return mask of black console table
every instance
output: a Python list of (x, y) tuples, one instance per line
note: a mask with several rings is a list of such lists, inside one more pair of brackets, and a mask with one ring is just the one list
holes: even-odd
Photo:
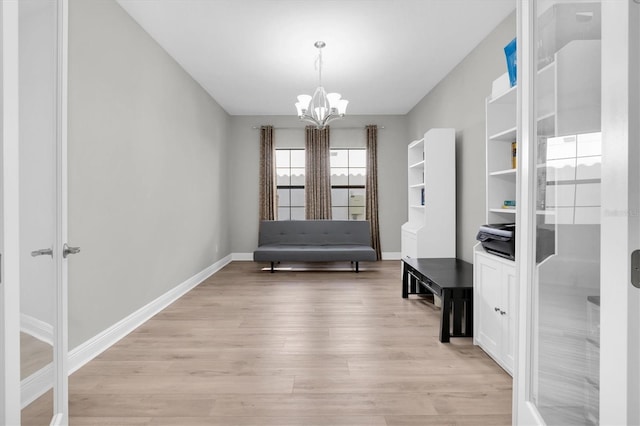
[[(442, 308), (440, 338), (440, 342), (449, 342), (450, 337), (473, 337), (473, 264), (454, 258), (412, 258), (406, 257), (402, 259), (403, 268), (402, 275), (402, 297), (407, 299), (410, 294), (433, 294), (439, 296), (442, 302)], [(453, 320), (453, 332), (451, 328), (451, 316)], [(464, 321), (464, 332), (462, 326)]]

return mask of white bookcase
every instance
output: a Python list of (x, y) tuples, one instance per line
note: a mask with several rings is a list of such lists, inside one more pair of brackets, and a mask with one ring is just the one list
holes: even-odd
[[(599, 196), (599, 169), (595, 160), (599, 158), (598, 133), (600, 129), (600, 106), (599, 90), (586, 90), (600, 84), (600, 40), (577, 40), (569, 43), (554, 54), (551, 62), (537, 71), (537, 129), (539, 138), (537, 175), (544, 192), (539, 194), (537, 213), (539, 262), (556, 251), (555, 233), (558, 225), (569, 224), (599, 224), (599, 207), (597, 197), (578, 197), (580, 185), (590, 185), (590, 190)], [(517, 289), (515, 280), (516, 262), (487, 253), (479, 243), (474, 248), (474, 343), (480, 346), (508, 372), (512, 373), (515, 339), (514, 314)], [(512, 161), (512, 144), (517, 138), (516, 112), (517, 108), (516, 87), (486, 100), (486, 224), (516, 223), (515, 208), (504, 208), (505, 200), (516, 200), (518, 168)], [(554, 149), (553, 143), (558, 140), (568, 147), (575, 138), (592, 138), (593, 143), (580, 143), (588, 148), (583, 155), (576, 149), (572, 155), (566, 155), (567, 149)], [(566, 170), (576, 170), (583, 175), (584, 184), (575, 174), (567, 178), (562, 174)], [(563, 166), (574, 161), (579, 167), (572, 168)], [(596, 166), (589, 167), (589, 161), (595, 162)]]
[(437, 128), (427, 131), (422, 139), (412, 142), (408, 147), (408, 220), (401, 228), (401, 257), (423, 258), (456, 257), (456, 184), (455, 161), (455, 128)]

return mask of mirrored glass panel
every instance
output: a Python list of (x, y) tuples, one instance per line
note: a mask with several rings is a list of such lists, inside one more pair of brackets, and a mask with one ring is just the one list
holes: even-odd
[(599, 328), (600, 270), (600, 181), (601, 147), (600, 120), (601, 55), (600, 28), (601, 16), (600, 1), (543, 1), (536, 1), (535, 45), (538, 62), (534, 79), (537, 125), (536, 255), (533, 334), (531, 392), (538, 410), (547, 424), (578, 425), (599, 425)]

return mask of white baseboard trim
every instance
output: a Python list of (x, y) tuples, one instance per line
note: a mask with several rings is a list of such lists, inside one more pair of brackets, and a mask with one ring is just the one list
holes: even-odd
[(402, 256), (401, 257), (401, 252), (382, 252), (382, 260), (401, 260)]
[(53, 327), (52, 325), (27, 314), (21, 313), (20, 320), (20, 330), (25, 333), (41, 341), (50, 345), (53, 345)]
[(53, 368), (51, 363), (50, 363), (21, 381), (20, 391), (21, 393), (21, 409), (23, 409), (41, 396), (53, 387)]
[(69, 353), (69, 374), (73, 373), (113, 345), (185, 294), (232, 261), (232, 255), (228, 255), (185, 281), (117, 323), (73, 349)]
[(232, 253), (232, 261), (253, 261), (253, 253)]
[[(134, 330), (209, 277), (231, 262), (233, 256), (229, 255), (191, 277), (185, 281), (117, 323), (70, 351), (68, 357), (69, 375), (76, 371)], [(53, 387), (53, 375), (52, 364), (48, 364), (21, 382), (21, 406), (23, 409)]]
[[(232, 253), (232, 261), (253, 261), (253, 253)], [(401, 252), (382, 252), (382, 260), (401, 260)]]

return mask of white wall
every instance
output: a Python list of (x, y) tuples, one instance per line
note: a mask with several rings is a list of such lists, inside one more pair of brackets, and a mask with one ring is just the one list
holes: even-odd
[(436, 127), (452, 127), (456, 129), (457, 235), (457, 257), (472, 262), (472, 248), (476, 242), (475, 238), (479, 226), (486, 222), (485, 193), (486, 189), (485, 140), (485, 98), (490, 95), (492, 82), (506, 71), (506, 62), (503, 47), (514, 38), (516, 33), (515, 11), (508, 17), (486, 38), (429, 93), (408, 114), (408, 135), (411, 140), (419, 139), (428, 129)]
[(73, 348), (112, 325), (230, 253), (228, 205), (230, 180), (228, 175), (229, 115), (112, 0), (70, 0), (69, 35), (69, 244), (82, 247), (81, 253), (71, 258), (69, 266), (69, 349)]
[[(348, 116), (343, 120), (331, 123), (331, 132), (330, 139), (332, 147), (366, 146), (365, 124), (378, 124), (379, 216), (382, 251), (386, 253), (400, 253), (400, 226), (406, 221), (407, 209), (407, 151), (406, 118), (402, 116)], [(233, 195), (231, 205), (232, 252), (237, 253), (252, 253), (257, 245), (258, 224), (259, 142), (259, 130), (252, 128), (264, 125), (274, 125), (274, 141), (278, 147), (304, 147), (304, 124), (293, 114), (289, 116), (232, 116), (232, 125), (233, 145), (230, 152), (230, 159)]]

